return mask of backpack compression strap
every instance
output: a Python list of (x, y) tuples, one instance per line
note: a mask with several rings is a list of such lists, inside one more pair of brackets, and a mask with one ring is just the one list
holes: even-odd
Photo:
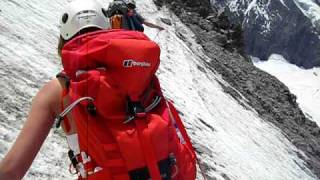
[[(68, 95), (68, 92), (70, 81), (69, 77), (62, 71), (63, 72), (58, 73), (56, 76), (60, 84), (63, 89), (61, 93), (61, 103), (60, 101), (61, 112), (63, 112), (65, 108), (65, 101)], [(64, 124), (64, 129), (67, 133), (68, 132), (72, 129), (71, 128), (69, 121), (67, 117), (65, 117)]]
[(145, 155), (147, 166), (149, 170), (150, 176), (152, 179), (153, 180), (161, 180), (161, 177), (160, 172), (158, 167), (154, 149), (152, 143), (151, 137), (149, 133), (146, 131), (145, 131), (147, 128), (147, 124), (143, 121), (147, 120), (145, 118), (143, 119), (139, 119), (135, 120), (135, 122), (137, 129), (140, 143)]

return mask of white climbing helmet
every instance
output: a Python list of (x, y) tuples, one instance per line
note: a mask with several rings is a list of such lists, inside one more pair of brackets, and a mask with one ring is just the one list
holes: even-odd
[(81, 30), (87, 28), (91, 27), (95, 27), (101, 29), (106, 29), (110, 28), (109, 20), (106, 16), (106, 12), (102, 6), (101, 4), (94, 0), (74, 0), (68, 4), (66, 8), (61, 17), (60, 22), (61, 26), (60, 33), (62, 37), (65, 41), (70, 39), (77, 33)]

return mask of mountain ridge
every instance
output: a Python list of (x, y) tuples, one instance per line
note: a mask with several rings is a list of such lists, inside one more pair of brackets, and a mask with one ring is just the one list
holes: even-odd
[(217, 1), (211, 0), (212, 4), (225, 13), (226, 13), (232, 23), (241, 25), (244, 31), (245, 49), (247, 53), (253, 56), (258, 57), (262, 60), (267, 60), (271, 54), (280, 54), (292, 63), (305, 68), (310, 68), (320, 66), (320, 53), (315, 49), (320, 49), (320, 9), (319, 2), (308, 0), (294, 0), (282, 1), (284, 0), (267, 1), (253, 0), (255, 1), (243, 0), (229, 0)]

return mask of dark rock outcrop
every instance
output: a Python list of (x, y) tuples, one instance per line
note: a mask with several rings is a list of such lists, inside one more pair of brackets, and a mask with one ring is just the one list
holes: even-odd
[[(292, 63), (307, 68), (311, 68), (315, 66), (320, 66), (320, 23), (313, 25), (311, 21), (301, 10), (293, 0), (283, 1), (258, 1), (252, 6), (251, 2), (246, 0), (244, 1), (234, 0), (230, 1), (224, 0), (226, 1), (216, 1), (220, 8), (225, 8), (225, 12), (229, 17), (232, 23), (241, 24), (244, 30), (245, 49), (248, 54), (258, 57), (263, 60), (267, 60), (271, 54), (276, 53), (283, 55), (288, 60)], [(238, 8), (229, 8), (230, 2), (237, 4)], [(248, 9), (249, 5), (253, 8)]]
[[(196, 37), (196, 41), (203, 47), (207, 56), (211, 58), (211, 62), (207, 63), (207, 68), (222, 75), (223, 79), (238, 91), (221, 84), (225, 90), (241, 103), (242, 97), (239, 92), (249, 101), (248, 103), (256, 110), (263, 119), (272, 123), (277, 127), (282, 130), (283, 134), (299, 149), (303, 151), (308, 157), (307, 159), (297, 152), (298, 156), (304, 159), (310, 169), (320, 178), (320, 128), (312, 121), (306, 118), (298, 106), (294, 95), (290, 93), (287, 87), (276, 78), (256, 68), (249, 59), (243, 56), (243, 43), (242, 39), (241, 28), (231, 25), (225, 15), (222, 14), (218, 15), (217, 11), (208, 6), (210, 0), (166, 0), (165, 4), (179, 17), (182, 22), (192, 30)], [(154, 0), (158, 6), (164, 5), (164, 1), (160, 0)], [(186, 38), (180, 32), (180, 38)]]

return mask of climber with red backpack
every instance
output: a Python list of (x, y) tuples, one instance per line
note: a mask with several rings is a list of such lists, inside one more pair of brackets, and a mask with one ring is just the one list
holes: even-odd
[(138, 31), (110, 30), (109, 22), (101, 5), (93, 0), (75, 0), (68, 4), (61, 18), (60, 40), (58, 50), (62, 60), (63, 70), (40, 90), (33, 100), (30, 112), (22, 130), (13, 146), (0, 164), (0, 179), (21, 179), (28, 169), (53, 125), (57, 128), (62, 127), (66, 135), (69, 148), (68, 155), (71, 163), (70, 171), (77, 175), (78, 179), (105, 180), (194, 180), (196, 176), (196, 157), (189, 138), (177, 111), (171, 102), (165, 99), (161, 91), (159, 82), (155, 74), (160, 63), (160, 48), (144, 34)]

